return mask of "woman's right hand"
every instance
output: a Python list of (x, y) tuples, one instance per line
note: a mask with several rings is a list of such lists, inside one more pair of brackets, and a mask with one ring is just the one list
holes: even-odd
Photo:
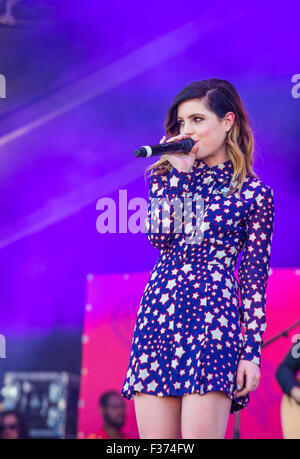
[[(196, 158), (196, 153), (198, 148), (198, 144), (196, 143), (188, 154), (184, 153), (172, 153), (163, 155), (163, 157), (167, 159), (172, 165), (174, 167), (180, 172), (182, 171), (187, 172), (191, 169), (193, 165)], [(168, 139), (166, 143), (180, 140), (189, 137), (188, 135), (178, 135)], [(166, 135), (160, 140), (160, 144), (164, 143), (166, 139)]]

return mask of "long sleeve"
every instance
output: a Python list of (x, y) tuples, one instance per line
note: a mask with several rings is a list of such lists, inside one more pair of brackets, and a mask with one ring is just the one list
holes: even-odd
[(189, 172), (180, 172), (174, 167), (169, 174), (161, 173), (151, 173), (150, 178), (147, 215), (145, 221), (145, 232), (151, 244), (158, 249), (164, 249), (170, 245), (175, 236), (176, 232), (180, 232), (180, 226), (182, 209), (185, 192), (189, 186), (189, 182), (191, 177)]
[[(276, 372), (276, 379), (281, 388), (283, 392), (289, 395), (292, 387), (299, 385), (297, 379), (297, 373), (300, 369), (300, 358), (299, 351), (297, 352), (298, 358), (295, 358), (292, 353), (292, 349), (288, 353), (284, 359), (279, 366)], [(300, 339), (295, 345), (299, 348), (300, 344)]]
[(261, 347), (263, 343), (262, 337), (266, 327), (265, 307), (266, 299), (266, 291), (270, 262), (271, 245), (273, 233), (274, 217), (274, 205), (273, 190), (269, 187), (265, 185), (266, 189), (260, 189), (255, 199), (251, 214), (248, 220), (241, 263), (238, 272), (241, 301), (240, 308), (240, 318), (245, 328), (244, 343), (244, 347), (240, 358), (246, 360), (254, 362), (260, 366), (261, 356)]

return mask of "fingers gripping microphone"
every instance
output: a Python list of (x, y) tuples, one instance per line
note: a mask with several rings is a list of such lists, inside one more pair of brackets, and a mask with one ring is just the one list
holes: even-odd
[(142, 146), (134, 151), (135, 157), (142, 157), (147, 158), (153, 156), (158, 156), (166, 154), (173, 152), (182, 153), (189, 153), (196, 142), (190, 138), (186, 138), (179, 141), (166, 143), (150, 146)]

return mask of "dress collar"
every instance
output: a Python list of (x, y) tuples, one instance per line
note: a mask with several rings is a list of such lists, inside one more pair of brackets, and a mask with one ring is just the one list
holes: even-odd
[(198, 173), (199, 171), (204, 174), (208, 172), (215, 176), (216, 179), (221, 182), (232, 176), (233, 172), (233, 165), (231, 160), (230, 159), (225, 161), (225, 162), (219, 164), (212, 167), (210, 167), (206, 164), (204, 160), (200, 159), (196, 159), (193, 166), (194, 170)]

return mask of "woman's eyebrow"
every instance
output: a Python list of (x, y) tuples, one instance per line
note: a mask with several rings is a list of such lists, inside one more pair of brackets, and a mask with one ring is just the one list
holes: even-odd
[[(193, 114), (189, 116), (187, 117), (189, 118), (193, 118), (195, 116), (206, 116), (203, 114), (195, 113), (197, 114)], [(177, 119), (183, 119), (181, 117), (177, 116)]]

